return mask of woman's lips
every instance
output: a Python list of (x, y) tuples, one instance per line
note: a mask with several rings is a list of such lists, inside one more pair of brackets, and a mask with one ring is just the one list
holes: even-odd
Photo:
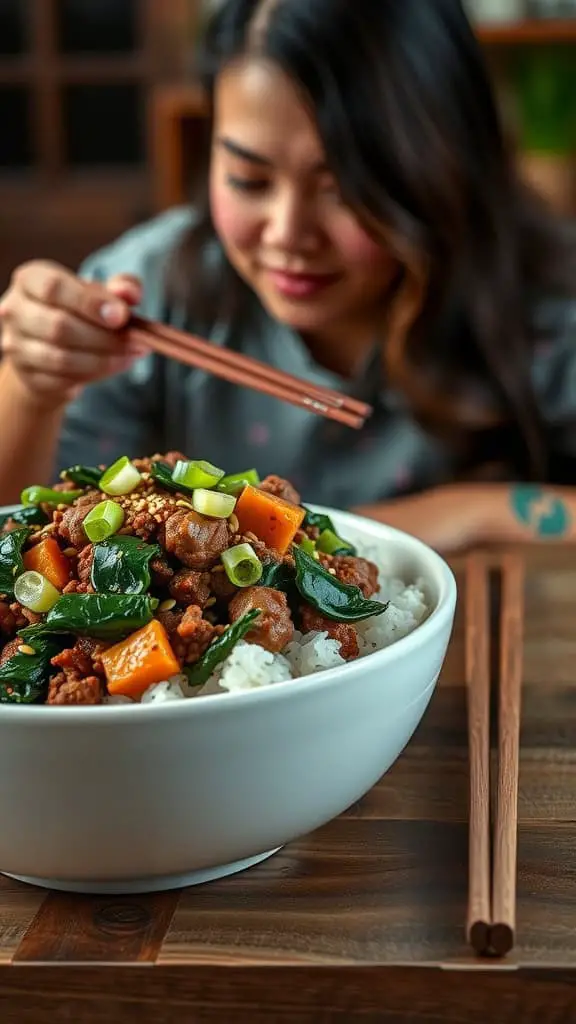
[(309, 298), (317, 294), (332, 284), (338, 279), (339, 275), (335, 274), (302, 274), (268, 269), (267, 273), (277, 291), (288, 298), (301, 299)]

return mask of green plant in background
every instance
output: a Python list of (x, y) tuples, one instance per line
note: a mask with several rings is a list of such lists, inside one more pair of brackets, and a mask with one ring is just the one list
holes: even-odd
[(554, 155), (568, 155), (576, 151), (576, 49), (568, 45), (549, 47), (540, 46), (518, 51), (511, 60), (510, 71), (516, 97), (521, 147), (524, 151)]

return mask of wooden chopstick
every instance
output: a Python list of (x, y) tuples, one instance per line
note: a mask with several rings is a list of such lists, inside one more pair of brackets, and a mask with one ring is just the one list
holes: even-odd
[(492, 878), (491, 872), (490, 799), (490, 601), (488, 561), (480, 554), (472, 553), (466, 563), (465, 647), (470, 775), (469, 857), (469, 888), (467, 926), (467, 939), (478, 954), (505, 956), (514, 946), (517, 860), (517, 817), (521, 691), (523, 660), (524, 578), (523, 560), (519, 554), (506, 553), (501, 557), (499, 568), (501, 582), (499, 687), (498, 692), (498, 759), (495, 818), (492, 846)]
[(477, 953), (484, 953), (489, 946), (491, 922), (490, 786), (489, 781), (490, 753), (490, 644), (489, 570), (483, 555), (472, 553), (466, 563), (465, 608), (465, 653), (468, 723), (470, 797), (469, 802), (469, 880), (467, 930), (468, 940)]
[(134, 316), (128, 327), (129, 336), (161, 354), (201, 369), (240, 385), (250, 387), (340, 422), (357, 429), (362, 426), (373, 410), (368, 404), (286, 373), (248, 356), (227, 349), (214, 346), (204, 340), (172, 327)]
[(518, 554), (509, 553), (503, 556), (501, 565), (502, 581), (500, 627), (500, 656), (498, 758), (498, 770), (494, 835), (494, 850), (491, 945), (497, 955), (504, 955), (512, 949), (514, 942), (516, 917), (517, 836), (519, 756), (521, 697), (523, 666), (524, 582), (524, 563)]

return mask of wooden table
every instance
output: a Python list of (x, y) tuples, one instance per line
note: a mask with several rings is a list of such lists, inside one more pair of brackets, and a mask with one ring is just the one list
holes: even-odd
[(371, 1022), (425, 1024), (567, 1022), (576, 1020), (576, 551), (531, 552), (528, 573), (519, 824), (518, 947), (506, 962), (474, 960), (464, 940), (467, 881), (467, 750), (461, 614), (458, 621), (440, 686), (415, 737), (394, 767), (362, 802), (321, 830), (294, 843), (272, 859), (243, 875), (182, 892), (130, 898), (84, 898), (45, 892), (4, 880), (0, 881), (0, 1021), (39, 1024), (123, 1022), (222, 1021), (233, 1022)]

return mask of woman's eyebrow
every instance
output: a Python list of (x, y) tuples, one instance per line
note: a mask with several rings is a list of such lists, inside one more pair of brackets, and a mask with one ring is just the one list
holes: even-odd
[(226, 136), (222, 136), (217, 139), (219, 144), (231, 154), (240, 158), (262, 166), (272, 166), (272, 161), (261, 155), (253, 151), (242, 146)]
[[(228, 152), (232, 155), (263, 167), (270, 167), (274, 164), (270, 159), (258, 153), (243, 146), (226, 136), (218, 136), (217, 143)], [(313, 172), (318, 173), (326, 172), (328, 168), (324, 160), (319, 160), (312, 169)]]

